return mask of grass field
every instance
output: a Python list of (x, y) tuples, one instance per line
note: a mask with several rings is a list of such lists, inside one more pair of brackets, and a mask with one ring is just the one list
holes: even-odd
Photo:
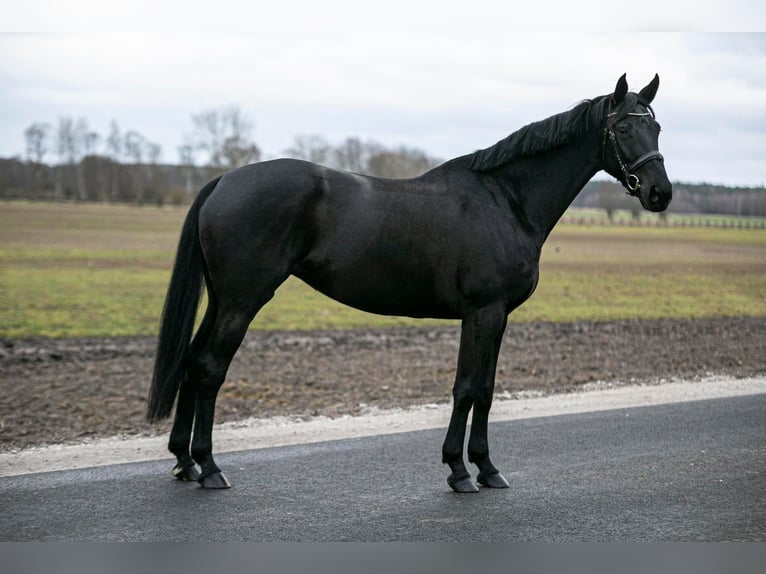
[[(155, 333), (185, 208), (5, 202), (0, 203), (0, 337), (143, 335)], [(561, 224), (551, 235), (542, 254), (540, 286), (532, 299), (510, 317), (516, 321), (563, 321), (629, 318), (747, 316), (766, 316), (766, 230), (584, 226)], [(424, 324), (422, 320), (370, 315), (344, 307), (319, 294), (297, 280), (290, 279), (252, 323), (254, 329), (295, 329), (373, 327)]]

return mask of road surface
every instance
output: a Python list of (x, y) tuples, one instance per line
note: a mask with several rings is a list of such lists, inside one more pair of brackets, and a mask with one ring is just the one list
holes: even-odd
[(149, 540), (298, 540), (513, 541), (766, 540), (766, 393), (495, 422), (489, 429), (493, 458), (511, 484), (511, 489), (460, 496), (449, 491), (445, 481), (448, 469), (439, 460), (443, 428), (219, 454), (217, 460), (235, 487), (227, 491), (207, 491), (169, 477), (170, 459), (0, 478), (0, 540)]

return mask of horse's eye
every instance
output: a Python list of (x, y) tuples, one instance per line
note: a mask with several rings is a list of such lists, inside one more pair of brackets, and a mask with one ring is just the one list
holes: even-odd
[(628, 133), (628, 129), (624, 126), (619, 126), (617, 129), (618, 133), (623, 134), (623, 135)]

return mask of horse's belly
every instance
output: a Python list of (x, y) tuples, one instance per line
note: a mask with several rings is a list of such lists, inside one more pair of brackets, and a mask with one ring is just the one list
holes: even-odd
[(460, 318), (456, 298), (452, 295), (446, 276), (440, 277), (438, 273), (427, 273), (422, 269), (407, 270), (369, 263), (362, 268), (332, 270), (317, 268), (311, 269), (309, 264), (293, 272), (294, 274), (315, 289), (333, 299), (351, 307), (375, 314), (429, 318), (451, 319)]

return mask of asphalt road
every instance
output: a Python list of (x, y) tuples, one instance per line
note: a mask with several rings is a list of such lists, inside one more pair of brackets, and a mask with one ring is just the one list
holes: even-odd
[(494, 460), (511, 483), (511, 489), (467, 495), (451, 494), (446, 484), (447, 468), (439, 463), (442, 429), (222, 454), (217, 459), (235, 487), (227, 491), (209, 491), (170, 478), (171, 460), (0, 478), (0, 541), (52, 540), (232, 540), (405, 540), (494, 540), (597, 541), (766, 540), (766, 394), (747, 396), (494, 423), (489, 431)]

